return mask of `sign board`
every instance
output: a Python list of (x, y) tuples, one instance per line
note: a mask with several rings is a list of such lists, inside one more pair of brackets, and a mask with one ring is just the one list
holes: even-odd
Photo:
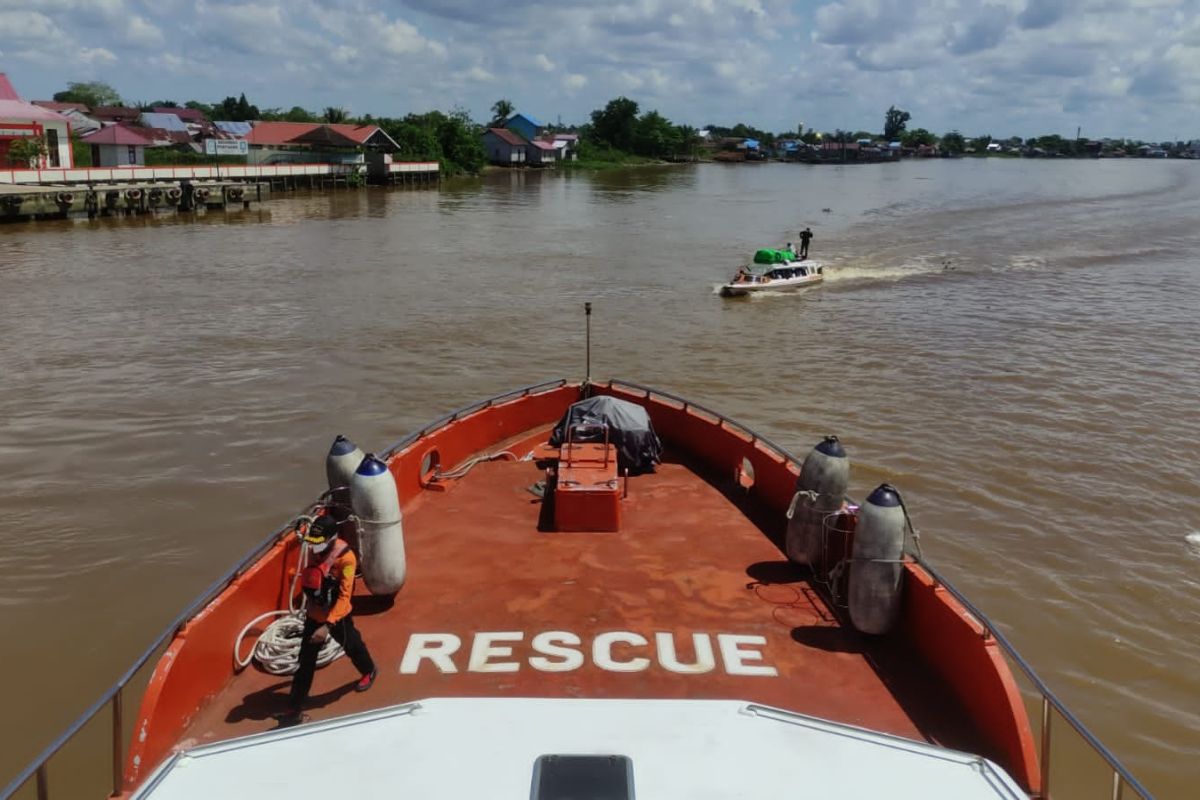
[(233, 140), (229, 139), (215, 139), (209, 138), (204, 141), (206, 155), (240, 155), (244, 156), (248, 154), (248, 144), (245, 140), (237, 139)]

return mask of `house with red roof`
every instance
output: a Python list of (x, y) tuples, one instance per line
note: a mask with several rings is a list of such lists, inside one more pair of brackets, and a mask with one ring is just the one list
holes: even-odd
[(74, 167), (70, 138), (70, 121), (56, 111), (29, 103), (21, 99), (4, 73), (0, 73), (0, 166), (10, 166), (9, 150), (16, 141), (32, 137), (40, 138), (46, 146), (46, 155), (36, 164), (23, 163), (14, 165), (21, 168), (36, 167)]
[(535, 138), (530, 140), (527, 152), (528, 163), (532, 166), (553, 166), (558, 160), (559, 152), (554, 143)]
[(96, 107), (92, 109), (90, 116), (104, 125), (108, 125), (137, 123), (142, 113), (139, 109), (127, 107), (114, 106), (110, 107)]
[(517, 133), (505, 128), (494, 127), (486, 130), (482, 135), (483, 143), (488, 159), (492, 163), (507, 166), (525, 165), (529, 160), (529, 143)]
[(60, 113), (70, 110), (76, 110), (84, 113), (88, 113), (90, 109), (86, 104), (81, 103), (38, 100), (31, 101), (34, 105)]
[(363, 163), (362, 150), (389, 153), (399, 151), (399, 145), (377, 125), (331, 124), (276, 121), (261, 121), (256, 123), (245, 137), (251, 152), (250, 159), (252, 163), (271, 163), (291, 161), (330, 161)]
[(153, 140), (138, 130), (119, 124), (103, 128), (80, 140), (91, 147), (92, 163), (93, 167), (108, 167), (141, 166), (145, 164), (144, 151), (147, 146), (153, 146)]

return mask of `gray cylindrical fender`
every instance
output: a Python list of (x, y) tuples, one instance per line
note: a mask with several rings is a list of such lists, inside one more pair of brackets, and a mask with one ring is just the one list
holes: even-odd
[(350, 499), (353, 512), (359, 519), (359, 562), (365, 585), (373, 595), (394, 595), (403, 585), (406, 575), (406, 558), (398, 492), (395, 480), (384, 462), (372, 454), (367, 454), (353, 474), (350, 485)]
[(889, 484), (882, 484), (874, 490), (860, 508), (853, 543), (853, 559), (849, 570), (848, 602), (850, 618), (855, 628), (866, 634), (886, 634), (894, 625), (900, 613), (903, 584), (903, 556), (906, 521), (904, 509), (897, 491)]
[(349, 487), (356, 470), (363, 460), (364, 454), (362, 450), (345, 437), (339, 434), (335, 439), (326, 458), (326, 471), (329, 490), (335, 490)]
[(351, 512), (350, 487), (356, 470), (364, 458), (364, 452), (345, 437), (339, 434), (331, 445), (325, 464), (329, 491), (328, 512), (339, 525), (339, 530), (342, 538), (357, 554), (360, 550), (356, 527), (353, 523), (347, 521)]
[(841, 509), (849, 484), (849, 461), (837, 436), (826, 436), (805, 458), (796, 482), (795, 493), (790, 510), (784, 549), (789, 559), (796, 563), (816, 566), (822, 555), (823, 531), (824, 520), (828, 515)]

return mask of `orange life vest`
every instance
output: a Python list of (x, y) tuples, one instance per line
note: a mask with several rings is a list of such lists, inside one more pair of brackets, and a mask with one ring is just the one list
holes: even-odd
[(317, 563), (306, 566), (301, 575), (301, 586), (310, 603), (325, 610), (331, 608), (339, 600), (341, 584), (339, 576), (331, 574), (334, 564), (350, 547), (344, 542), (338, 539), (330, 548), (324, 559)]

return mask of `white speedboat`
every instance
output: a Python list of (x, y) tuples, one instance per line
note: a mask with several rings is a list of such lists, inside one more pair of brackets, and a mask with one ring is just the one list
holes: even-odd
[(789, 291), (801, 289), (822, 282), (824, 278), (823, 263), (808, 258), (801, 260), (787, 260), (780, 263), (768, 265), (755, 264), (748, 267), (741, 268), (731, 281), (721, 286), (720, 295), (727, 297), (737, 297), (764, 291)]

